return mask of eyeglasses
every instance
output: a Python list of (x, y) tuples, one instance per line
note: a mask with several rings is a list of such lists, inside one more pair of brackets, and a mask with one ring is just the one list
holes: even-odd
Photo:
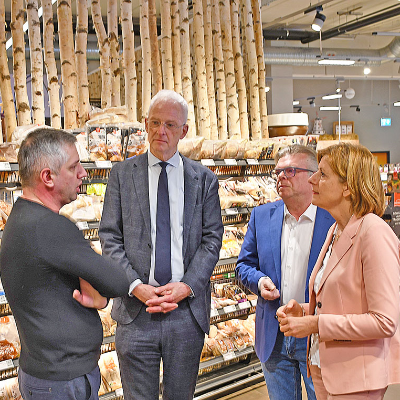
[(149, 120), (148, 123), (150, 128), (155, 130), (160, 128), (163, 125), (166, 131), (172, 133), (176, 132), (179, 128), (181, 128), (186, 124), (178, 125), (177, 125), (173, 123), (163, 122), (163, 123), (157, 120)]
[(283, 171), (286, 178), (291, 178), (295, 176), (298, 171), (300, 172), (305, 171), (309, 172), (314, 173), (315, 171), (308, 169), (296, 167), (285, 167), (287, 168), (279, 169), (275, 169), (271, 172), (271, 176), (274, 178), (277, 178)]

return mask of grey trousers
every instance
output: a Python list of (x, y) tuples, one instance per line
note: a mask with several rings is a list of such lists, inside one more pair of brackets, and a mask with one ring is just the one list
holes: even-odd
[(134, 321), (127, 325), (117, 324), (115, 345), (118, 357), (125, 400), (158, 400), (160, 385), (160, 360), (163, 364), (162, 394), (164, 400), (189, 400), (193, 398), (198, 372), (200, 357), (204, 342), (204, 333), (192, 315), (187, 300), (183, 300), (175, 310), (166, 314), (150, 314), (146, 312), (144, 306)]
[(88, 374), (66, 381), (59, 381), (40, 379), (27, 374), (20, 368), (18, 374), (20, 392), (24, 400), (98, 400), (98, 393), (100, 385), (100, 372), (98, 367), (97, 367)]

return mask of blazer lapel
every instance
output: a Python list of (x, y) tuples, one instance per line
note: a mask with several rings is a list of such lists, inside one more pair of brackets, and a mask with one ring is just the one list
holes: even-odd
[(184, 165), (184, 211), (183, 234), (183, 258), (184, 260), (187, 247), (190, 228), (192, 221), (197, 198), (197, 196), (199, 185), (199, 178), (197, 172), (193, 169), (191, 165), (186, 162), (182, 157)]
[(278, 280), (279, 288), (281, 283), (281, 240), (283, 220), (284, 210), (284, 203), (280, 201), (280, 204), (275, 208), (271, 208), (271, 225), (271, 235), (269, 239), (271, 242), (271, 249), (273, 256), (276, 273)]
[(151, 233), (150, 220), (149, 188), (148, 171), (148, 157), (146, 152), (143, 156), (138, 156), (133, 159), (132, 177), (133, 183), (133, 188), (135, 192), (136, 196), (132, 196), (132, 201), (137, 201), (139, 205), (144, 222), (150, 236)]
[[(357, 219), (356, 217), (352, 216), (342, 233), (340, 237), (333, 248), (326, 267), (322, 277), (319, 289), (319, 292), (327, 278), (350, 249), (353, 245), (354, 238), (357, 234), (359, 228), (364, 218)], [(333, 231), (331, 236), (330, 234), (330, 240), (327, 245), (332, 241)]]

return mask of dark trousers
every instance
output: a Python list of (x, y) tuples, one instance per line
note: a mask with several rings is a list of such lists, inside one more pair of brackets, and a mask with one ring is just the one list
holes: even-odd
[(20, 368), (18, 375), (20, 392), (24, 400), (98, 400), (98, 393), (100, 385), (100, 372), (98, 367), (97, 367), (88, 374), (66, 381), (59, 381), (40, 379), (27, 374)]
[(166, 314), (150, 314), (146, 312), (144, 306), (134, 321), (126, 325), (118, 324), (115, 343), (120, 365), (121, 376), (125, 400), (158, 400), (160, 384), (160, 365), (161, 359), (163, 371), (162, 390), (164, 400), (189, 400), (193, 398), (198, 372), (200, 357), (204, 342), (204, 333), (197, 323), (192, 314), (187, 300), (183, 300), (175, 310)]

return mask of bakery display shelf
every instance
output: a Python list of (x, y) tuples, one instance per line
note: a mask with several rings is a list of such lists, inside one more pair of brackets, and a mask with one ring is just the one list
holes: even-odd
[(0, 362), (0, 380), (4, 380), (10, 378), (18, 376), (18, 372), (19, 360), (17, 359), (12, 360), (8, 359), (10, 360), (5, 360)]
[(232, 257), (230, 258), (224, 259), (220, 259), (217, 263), (214, 269), (213, 273), (211, 277), (211, 280), (222, 279), (219, 275), (224, 274), (230, 275), (223, 278), (235, 278), (235, 270), (237, 261), (237, 257)]
[(122, 388), (109, 393), (99, 396), (99, 399), (102, 400), (124, 400)]
[(253, 208), (254, 207), (230, 207), (232, 208), (223, 209), (221, 210), (221, 214), (223, 217), (226, 216), (234, 216), (238, 214), (250, 214)]
[(5, 296), (6, 295), (1, 295), (0, 298), (0, 317), (5, 316), (13, 314), (12, 313), (11, 309)]
[(223, 225), (230, 225), (243, 224), (248, 222), (250, 217), (250, 213), (236, 213), (238, 214), (226, 215), (222, 216), (222, 219)]
[(258, 300), (250, 300), (233, 305), (226, 306), (222, 308), (218, 309), (211, 309), (210, 320), (212, 324), (225, 321), (236, 318), (237, 319), (245, 319), (251, 314), (255, 313), (256, 305)]
[(199, 376), (196, 386), (194, 400), (205, 400), (218, 399), (222, 397), (254, 384), (259, 383), (264, 381), (261, 364), (260, 363), (254, 352), (241, 357), (230, 364), (226, 365), (221, 365), (219, 369), (215, 369), (208, 373)]

